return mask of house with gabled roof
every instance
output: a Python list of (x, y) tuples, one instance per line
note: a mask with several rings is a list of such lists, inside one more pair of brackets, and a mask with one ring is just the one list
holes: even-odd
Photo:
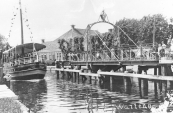
[[(61, 39), (69, 40), (74, 38), (75, 37), (83, 37), (84, 35), (87, 31), (88, 30), (84, 29), (75, 28), (75, 25), (71, 25), (71, 29), (56, 39), (52, 41), (44, 42), (44, 40), (42, 40), (42, 44), (46, 45), (46, 48), (42, 49), (44, 50), (39, 51), (39, 56), (41, 59), (48, 60), (53, 60), (51, 61), (58, 60), (63, 60), (63, 55), (60, 49), (59, 48), (58, 40)], [(96, 30), (90, 30), (89, 33), (90, 31), (90, 35), (96, 35), (95, 32), (100, 33)], [(84, 43), (86, 43), (85, 40)]]

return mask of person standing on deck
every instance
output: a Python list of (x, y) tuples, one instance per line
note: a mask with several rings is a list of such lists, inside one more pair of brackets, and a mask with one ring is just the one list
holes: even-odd
[(166, 46), (163, 40), (162, 42), (162, 46), (161, 44), (162, 48), (160, 51), (160, 57), (164, 57), (165, 56), (165, 52)]
[(169, 47), (171, 46), (171, 42), (172, 40), (170, 35), (167, 41), (168, 48)]
[(163, 40), (162, 42), (162, 49), (166, 49), (166, 46)]
[(170, 46), (171, 52), (173, 52), (173, 40), (172, 38)]
[(158, 52), (159, 58), (161, 55), (161, 53), (162, 47), (160, 43), (158, 46)]

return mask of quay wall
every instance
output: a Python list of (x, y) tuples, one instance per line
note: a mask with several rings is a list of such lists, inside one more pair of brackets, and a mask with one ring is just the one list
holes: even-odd
[(18, 98), (18, 96), (13, 93), (6, 85), (0, 85), (0, 113), (29, 113), (29, 109), (23, 104), (17, 100)]

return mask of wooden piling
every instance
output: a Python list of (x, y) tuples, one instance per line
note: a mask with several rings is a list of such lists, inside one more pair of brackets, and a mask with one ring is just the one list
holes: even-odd
[[(142, 91), (141, 88), (142, 90), (141, 83), (141, 78), (138, 78), (138, 84), (139, 88), (140, 98), (142, 98)], [(141, 74), (142, 72), (142, 71), (141, 67), (138, 67), (138, 74)]]
[(110, 76), (110, 91), (113, 91), (113, 76)]
[(162, 81), (162, 96), (165, 97), (167, 92), (167, 81)]
[(92, 84), (92, 78), (93, 77), (89, 76), (89, 83)]
[[(3, 69), (4, 68), (0, 67), (0, 84), (3, 84), (4, 82), (3, 73)], [(0, 66), (1, 66), (1, 65), (0, 64)]]
[[(158, 97), (157, 86), (157, 80), (154, 80), (154, 89), (155, 99), (159, 98)], [(154, 67), (154, 75), (158, 76), (158, 72), (157, 74), (158, 71), (156, 70), (160, 70), (156, 67)]]
[[(148, 96), (148, 79), (143, 79), (143, 93), (145, 97)], [(144, 73), (147, 74), (147, 70), (145, 68)]]
[(143, 95), (144, 97), (148, 96), (148, 80), (147, 79), (143, 79)]
[(56, 73), (57, 75), (57, 79), (59, 79), (59, 71), (57, 69)]
[(138, 84), (139, 88), (140, 98), (142, 98), (142, 92), (141, 88), (142, 90), (141, 85), (141, 78), (138, 79)]
[(162, 94), (162, 81), (160, 81), (158, 82), (159, 88), (159, 93), (158, 91), (159, 95), (159, 99)]
[(157, 67), (154, 67), (154, 75), (157, 75)]
[(64, 71), (60, 71), (62, 79), (66, 78), (65, 77), (65, 75)]
[(161, 72), (161, 66), (159, 66), (158, 69), (158, 74), (160, 77), (162, 73)]
[(76, 82), (77, 76), (77, 72), (74, 72), (74, 82)]
[(162, 65), (161, 68), (161, 74), (162, 76), (166, 76), (166, 65)]

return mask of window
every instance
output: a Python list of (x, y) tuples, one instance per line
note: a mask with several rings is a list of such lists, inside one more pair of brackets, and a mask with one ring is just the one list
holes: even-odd
[(45, 61), (47, 59), (47, 55), (45, 53), (44, 57)]
[(61, 60), (61, 53), (57, 53), (57, 60)]

